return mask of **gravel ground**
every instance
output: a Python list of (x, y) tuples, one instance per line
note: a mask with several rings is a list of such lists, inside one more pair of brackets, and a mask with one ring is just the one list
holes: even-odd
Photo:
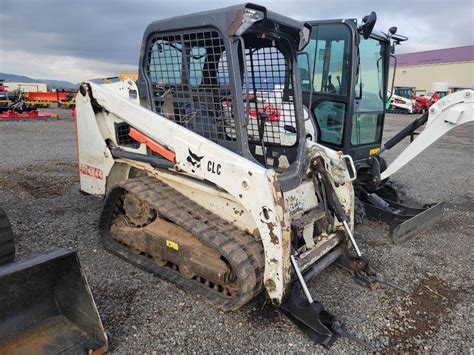
[[(207, 352), (230, 351), (285, 351), (324, 352), (323, 348), (313, 343), (261, 296), (234, 313), (224, 313), (199, 298), (184, 292), (167, 282), (145, 272), (104, 251), (99, 244), (96, 227), (101, 204), (98, 198), (80, 194), (76, 163), (74, 122), (67, 111), (59, 111), (63, 118), (56, 121), (28, 122), (0, 122), (0, 155), (2, 159), (0, 170), (0, 200), (10, 217), (17, 239), (18, 253), (20, 257), (62, 246), (78, 250), (82, 264), (110, 339), (111, 349), (116, 352), (185, 351)], [(437, 225), (401, 246), (393, 246), (387, 238), (387, 228), (382, 224), (366, 221), (356, 229), (361, 247), (384, 276), (409, 290), (408, 294), (383, 286), (370, 290), (357, 285), (349, 275), (332, 266), (311, 283), (311, 291), (315, 299), (319, 300), (353, 332), (368, 340), (381, 351), (469, 352), (474, 346), (472, 307), (473, 284), (472, 273), (474, 203), (474, 169), (472, 165), (474, 125), (469, 124), (450, 133), (396, 175), (395, 180), (402, 185), (410, 201), (418, 204), (447, 200), (444, 217)], [(389, 137), (412, 120), (415, 116), (388, 115), (384, 137)], [(339, 339), (331, 350), (337, 352), (363, 351), (357, 344), (347, 339)], [(389, 162), (407, 144), (403, 144), (386, 155)]]

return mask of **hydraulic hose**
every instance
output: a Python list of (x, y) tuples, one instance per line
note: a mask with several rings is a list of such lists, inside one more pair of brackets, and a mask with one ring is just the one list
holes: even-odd
[(322, 158), (315, 158), (318, 160), (314, 160), (312, 165), (315, 171), (320, 175), (326, 194), (328, 201), (328, 207), (330, 211), (334, 213), (339, 222), (343, 224), (345, 229), (358, 256), (359, 257), (363, 256), (356, 242), (348, 223), (349, 219), (343, 207), (338, 198), (330, 179), (329, 175), (326, 170)]
[(401, 141), (408, 136), (414, 133), (418, 128), (422, 126), (426, 123), (428, 119), (429, 113), (427, 110), (425, 113), (416, 119), (398, 133), (384, 144), (379, 154), (386, 150), (390, 149)]

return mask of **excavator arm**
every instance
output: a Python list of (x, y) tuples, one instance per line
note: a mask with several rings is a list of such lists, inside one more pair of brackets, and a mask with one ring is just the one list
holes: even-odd
[[(444, 135), (454, 128), (466, 123), (474, 121), (474, 90), (464, 90), (456, 92), (445, 97), (437, 102), (430, 108), (427, 122), (425, 128), (391, 164), (381, 174), (381, 180), (385, 180), (403, 167), (418, 155)], [(381, 151), (392, 148), (386, 144)], [(407, 131), (405, 137), (411, 133)], [(411, 126), (415, 127), (418, 125), (409, 125)]]
[[(378, 175), (376, 181), (384, 183), (389, 177), (398, 171), (437, 140), (452, 129), (465, 123), (474, 121), (474, 90), (464, 90), (452, 94), (445, 97), (432, 106), (429, 111), (416, 119), (384, 144), (379, 154), (390, 149), (409, 136), (413, 136), (416, 130), (422, 126), (426, 127), (387, 168)], [(399, 201), (384, 197), (375, 192), (371, 193), (363, 190), (365, 212), (370, 219), (383, 221), (390, 226), (389, 235), (394, 244), (400, 244), (425, 229), (433, 225), (442, 218), (444, 202), (433, 204), (427, 204), (422, 208), (416, 208), (401, 204)]]

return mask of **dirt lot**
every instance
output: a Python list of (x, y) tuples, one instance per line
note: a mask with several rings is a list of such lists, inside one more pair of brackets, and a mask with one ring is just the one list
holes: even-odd
[[(79, 193), (76, 159), (74, 123), (67, 111), (60, 111), (64, 119), (41, 122), (0, 122), (0, 203), (9, 214), (17, 239), (18, 252), (20, 257), (62, 246), (78, 250), (82, 264), (94, 294), (98, 308), (110, 338), (112, 350), (119, 352), (170, 351), (266, 351), (303, 351), (322, 352), (323, 348), (313, 343), (261, 296), (234, 313), (224, 313), (204, 301), (105, 252), (99, 244), (96, 227), (101, 204), (98, 198)], [(474, 125), (470, 124), (453, 131), (397, 174), (394, 179), (402, 185), (409, 200), (418, 204), (447, 200), (444, 216), (440, 223), (400, 247), (392, 245), (387, 238), (387, 229), (382, 224), (366, 221), (356, 229), (361, 247), (368, 255), (376, 268), (392, 281), (408, 289), (409, 295), (383, 286), (371, 291), (359, 286), (346, 274), (332, 265), (311, 284), (311, 293), (346, 324), (349, 330), (368, 340), (381, 351), (470, 352), (474, 346), (472, 306), (473, 294), (472, 268), (474, 215)], [(413, 116), (388, 115), (385, 137), (389, 137), (415, 117)], [(362, 351), (358, 344), (341, 338), (331, 350), (338, 352)], [(389, 161), (403, 149), (399, 147), (386, 155)]]

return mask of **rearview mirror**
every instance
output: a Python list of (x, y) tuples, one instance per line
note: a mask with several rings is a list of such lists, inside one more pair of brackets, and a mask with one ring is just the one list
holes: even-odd
[(362, 35), (364, 39), (368, 39), (370, 36), (372, 32), (376, 22), (377, 18), (376, 14), (373, 10), (369, 15), (363, 17), (361, 26), (359, 27), (359, 31)]

